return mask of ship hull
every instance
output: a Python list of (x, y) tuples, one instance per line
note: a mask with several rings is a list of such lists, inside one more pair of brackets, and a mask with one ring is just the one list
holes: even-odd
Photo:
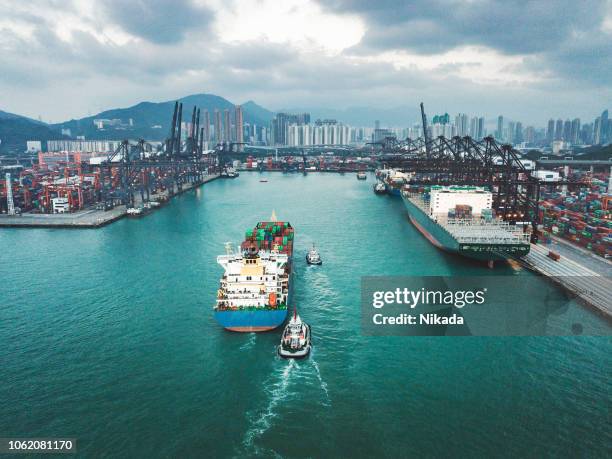
[[(217, 322), (228, 331), (239, 332), (263, 332), (272, 330), (282, 325), (285, 321), (287, 317), (288, 311), (291, 307), (293, 295), (293, 272), (289, 276), (287, 302), (287, 309), (254, 309), (232, 310), (214, 311), (214, 317)], [(289, 263), (292, 263), (290, 258)]]
[(237, 310), (215, 311), (214, 316), (216, 321), (227, 330), (238, 332), (260, 332), (272, 330), (280, 326), (285, 322), (287, 315), (287, 309), (282, 310)]
[(403, 197), (403, 200), (412, 224), (435, 246), (442, 250), (468, 258), (481, 261), (496, 261), (505, 260), (509, 258), (521, 257), (525, 255), (529, 252), (529, 245), (525, 244), (497, 244), (475, 243), (464, 244), (459, 242), (444, 228), (432, 220), (418, 207), (407, 198)]
[(397, 188), (387, 183), (385, 183), (385, 188), (388, 195), (400, 197), (401, 195), (401, 189), (399, 188)]

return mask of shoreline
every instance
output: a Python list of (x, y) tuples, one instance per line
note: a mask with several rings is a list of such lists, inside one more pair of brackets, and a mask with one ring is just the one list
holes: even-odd
[[(35, 214), (27, 213), (17, 216), (0, 215), (0, 228), (50, 228), (73, 229), (94, 229), (103, 227), (123, 218), (127, 216), (127, 207), (124, 205), (119, 205), (108, 211), (92, 209), (80, 210), (74, 213), (60, 214)], [(171, 194), (167, 191), (151, 196), (152, 201), (161, 197), (167, 197), (169, 202), (171, 198), (198, 187), (219, 178), (219, 174), (213, 174), (205, 177), (201, 182), (183, 184), (183, 188)], [(139, 202), (139, 196), (135, 201)]]

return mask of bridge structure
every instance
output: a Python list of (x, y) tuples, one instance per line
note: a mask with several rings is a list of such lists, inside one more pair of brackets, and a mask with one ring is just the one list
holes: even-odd
[(568, 166), (576, 168), (605, 168), (607, 169), (612, 167), (612, 157), (607, 160), (593, 160), (570, 157), (559, 157), (557, 158), (545, 156), (534, 161), (539, 165), (552, 167), (557, 166)]
[(243, 156), (264, 157), (268, 157), (272, 156), (276, 157), (297, 156), (314, 156), (330, 153), (339, 156), (345, 156), (357, 153), (371, 150), (371, 148), (367, 149), (361, 148), (351, 145), (319, 145), (297, 146), (262, 146), (246, 145), (241, 153)]

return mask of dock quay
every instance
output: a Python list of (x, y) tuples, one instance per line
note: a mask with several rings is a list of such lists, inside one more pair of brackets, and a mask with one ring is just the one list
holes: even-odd
[[(124, 217), (127, 215), (127, 205), (119, 205), (107, 211), (94, 209), (87, 209), (69, 213), (45, 214), (26, 213), (19, 215), (0, 215), (0, 228), (6, 227), (35, 228), (98, 228), (107, 225)], [(206, 176), (201, 182), (195, 183), (184, 183), (180, 189), (176, 189), (171, 192), (167, 190), (161, 193), (151, 195), (150, 200), (154, 201), (163, 197), (170, 198), (196, 188), (218, 178), (219, 174), (212, 174)], [(139, 195), (134, 198), (137, 205), (141, 204)]]
[[(558, 243), (559, 251), (556, 246), (547, 245), (531, 244), (530, 252), (520, 260), (527, 269), (545, 276), (567, 291), (575, 295), (581, 302), (595, 310), (607, 319), (612, 321), (612, 263), (600, 257), (594, 258), (589, 257), (587, 253), (583, 254), (570, 247), (565, 247), (562, 243)], [(559, 259), (555, 260), (549, 257), (550, 250), (560, 255)], [(587, 258), (589, 267), (585, 266), (585, 258)]]

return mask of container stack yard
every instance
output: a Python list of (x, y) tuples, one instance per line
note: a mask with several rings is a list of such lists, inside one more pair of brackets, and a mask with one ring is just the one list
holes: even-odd
[(115, 151), (83, 154), (79, 152), (40, 152), (34, 165), (27, 167), (16, 165), (6, 167), (0, 180), (0, 226), (66, 226), (97, 227), (115, 220), (123, 215), (138, 216), (144, 215), (174, 195), (216, 178), (219, 171), (219, 156), (217, 151), (207, 152), (203, 150), (202, 133), (196, 118), (195, 106), (190, 129), (185, 142), (181, 141), (181, 121), (182, 105), (176, 102), (170, 135), (162, 149), (157, 149), (143, 140), (135, 141), (124, 140)]
[(607, 194), (605, 182), (598, 180), (593, 180), (591, 184), (572, 192), (555, 191), (544, 193), (539, 209), (545, 241), (549, 242), (552, 237), (556, 236), (605, 258), (612, 258), (612, 210), (610, 206), (611, 196)]

